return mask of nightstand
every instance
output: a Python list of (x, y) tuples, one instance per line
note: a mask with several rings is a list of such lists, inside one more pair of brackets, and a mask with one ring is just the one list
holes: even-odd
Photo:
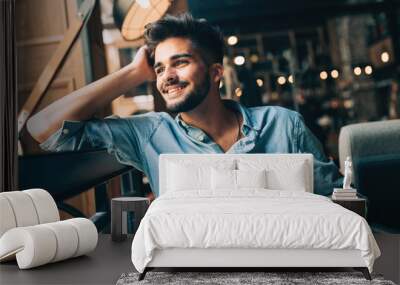
[(330, 197), (333, 202), (338, 204), (345, 208), (350, 210), (356, 213), (365, 218), (366, 218), (366, 200), (367, 199), (358, 197), (353, 199), (332, 199), (332, 197)]
[(144, 216), (146, 212), (150, 202), (147, 198), (139, 197), (121, 197), (117, 198), (113, 198), (111, 201), (111, 236), (113, 241), (124, 241), (126, 238), (126, 234), (123, 233), (123, 229), (126, 224), (126, 218), (124, 222), (124, 212), (133, 212), (135, 220), (135, 233), (139, 225), (141, 220)]

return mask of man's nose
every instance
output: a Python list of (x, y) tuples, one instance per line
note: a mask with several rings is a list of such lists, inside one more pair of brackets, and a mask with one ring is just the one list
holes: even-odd
[(174, 83), (177, 81), (178, 81), (178, 77), (175, 70), (172, 68), (167, 68), (165, 71), (165, 76), (164, 81), (169, 84)]

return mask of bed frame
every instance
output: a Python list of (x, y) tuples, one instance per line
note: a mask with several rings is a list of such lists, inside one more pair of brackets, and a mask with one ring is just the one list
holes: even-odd
[(349, 267), (362, 272), (367, 281), (372, 279), (359, 250), (337, 250), (303, 249), (239, 249), (235, 248), (229, 249), (193, 249), (171, 248), (173, 249), (156, 250), (152, 260), (145, 269), (139, 276), (139, 280), (143, 280), (147, 272), (157, 268), (236, 268), (243, 272), (248, 268), (302, 268), (306, 267), (313, 268), (326, 268)]
[[(306, 267), (313, 268), (328, 268), (349, 267), (362, 272), (367, 281), (372, 279), (359, 250), (340, 250), (318, 249), (268, 249), (212, 248), (208, 249), (188, 248), (170, 248), (168, 249), (157, 249), (154, 253), (153, 259), (139, 276), (139, 280), (143, 280), (147, 272), (156, 268), (236, 268), (242, 271), (248, 268), (302, 268)], [(188, 154), (161, 154), (159, 163), (160, 171), (160, 195), (166, 191), (164, 187), (167, 178), (166, 174), (167, 160), (182, 159), (196, 160), (225, 158), (239, 158), (255, 156), (259, 157), (261, 156), (269, 159), (286, 158), (302, 159), (306, 160), (309, 168), (308, 175), (309, 184), (306, 190), (308, 192), (313, 192), (313, 156), (309, 154), (214, 154), (210, 155)]]

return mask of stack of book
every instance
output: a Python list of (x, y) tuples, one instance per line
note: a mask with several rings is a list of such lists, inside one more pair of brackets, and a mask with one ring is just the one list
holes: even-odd
[(353, 189), (347, 189), (335, 188), (332, 195), (332, 199), (340, 200), (344, 200), (349, 199), (347, 200), (357, 199), (357, 190), (352, 188)]

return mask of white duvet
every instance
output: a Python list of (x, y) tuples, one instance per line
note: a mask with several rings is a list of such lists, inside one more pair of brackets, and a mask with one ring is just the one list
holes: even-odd
[(283, 248), (296, 249), (359, 249), (367, 267), (372, 271), (374, 260), (380, 255), (380, 251), (368, 225), (364, 218), (334, 203), (329, 199), (322, 196), (304, 192), (268, 190), (264, 189), (249, 189), (231, 192), (221, 193), (219, 197), (205, 194), (199, 195), (197, 191), (187, 191), (167, 193), (156, 199), (149, 208), (139, 227), (132, 244), (132, 261), (136, 269), (141, 273), (152, 259), (154, 250), (168, 248), (270, 248), (279, 249)]

